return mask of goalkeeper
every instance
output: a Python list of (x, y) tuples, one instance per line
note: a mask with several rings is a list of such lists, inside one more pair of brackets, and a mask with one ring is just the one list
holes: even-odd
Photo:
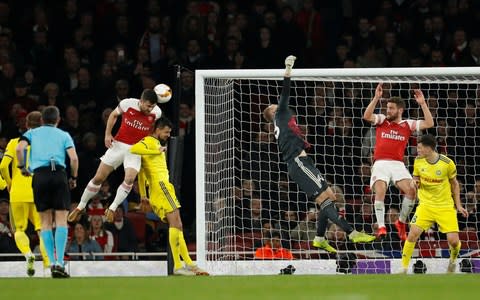
[(305, 192), (310, 199), (314, 199), (316, 203), (320, 208), (316, 226), (317, 232), (313, 242), (313, 246), (327, 251), (332, 253), (336, 253), (336, 249), (331, 246), (325, 238), (325, 234), (329, 220), (336, 224), (346, 232), (350, 241), (357, 243), (374, 241), (375, 237), (355, 230), (345, 219), (340, 218), (334, 203), (335, 197), (334, 193), (316, 167), (312, 159), (308, 157), (305, 151), (310, 145), (305, 139), (296, 122), (296, 118), (288, 107), (290, 92), (291, 72), (296, 56), (288, 56), (285, 60), (285, 71), (282, 91), (278, 105), (274, 104), (269, 106), (264, 110), (263, 114), (266, 121), (274, 123), (274, 133), (284, 160), (287, 164), (289, 176), (298, 184), (301, 190)]
[[(169, 172), (167, 168), (166, 157), (165, 153), (166, 147), (162, 146), (169, 138), (172, 127), (172, 123), (166, 117), (162, 117), (155, 122), (152, 133), (135, 144), (131, 147), (130, 152), (134, 154), (141, 155), (141, 161), (142, 165), (138, 177), (139, 190), (142, 201), (142, 206), (151, 206), (155, 214), (164, 222), (166, 221), (169, 225), (169, 243), (171, 248), (174, 264), (174, 275), (210, 275), (194, 264), (189, 255), (183, 233), (181, 217), (179, 209), (180, 205), (176, 197), (174, 187), (169, 181)], [(150, 200), (148, 201), (146, 197), (146, 185), (148, 182)], [(184, 260), (185, 266), (182, 266), (180, 257)]]

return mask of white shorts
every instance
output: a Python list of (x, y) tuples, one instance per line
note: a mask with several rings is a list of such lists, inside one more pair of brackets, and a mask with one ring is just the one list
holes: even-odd
[(374, 162), (372, 169), (370, 182), (370, 186), (373, 191), (373, 186), (376, 181), (381, 180), (385, 182), (388, 186), (391, 182), (395, 184), (397, 182), (404, 179), (413, 179), (410, 173), (405, 166), (403, 162), (390, 160), (380, 160)]
[(104, 155), (100, 158), (103, 163), (112, 167), (115, 169), (119, 167), (123, 163), (124, 168), (132, 168), (139, 172), (141, 165), (141, 156), (139, 155), (130, 153), (130, 148), (133, 146), (117, 141), (112, 142), (112, 147), (107, 150)]

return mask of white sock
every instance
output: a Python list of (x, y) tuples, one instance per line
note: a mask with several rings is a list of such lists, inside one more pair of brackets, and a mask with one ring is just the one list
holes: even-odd
[(77, 207), (77, 208), (81, 210), (85, 208), (88, 203), (88, 201), (92, 198), (99, 192), (101, 185), (95, 185), (91, 180), (87, 185), (81, 197), (80, 202)]
[(385, 227), (385, 206), (383, 201), (379, 201), (375, 200), (374, 205), (375, 209), (375, 213), (377, 221), (378, 227)]
[(110, 210), (115, 211), (120, 204), (125, 200), (132, 188), (132, 185), (129, 185), (124, 182), (122, 182), (122, 183), (118, 188), (114, 199), (112, 204), (109, 207)]
[(315, 236), (314, 241), (316, 241), (321, 242), (325, 240), (325, 237)]
[(399, 219), (402, 223), (406, 223), (408, 218), (412, 211), (415, 204), (414, 200), (410, 199), (405, 196), (403, 199), (402, 205), (400, 213)]

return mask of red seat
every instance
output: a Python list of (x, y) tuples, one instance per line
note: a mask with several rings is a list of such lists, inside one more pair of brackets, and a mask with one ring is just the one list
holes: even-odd
[(419, 253), (420, 257), (436, 257), (436, 249), (440, 247), (440, 243), (437, 241), (422, 240), (417, 243), (417, 247), (419, 248)]
[(136, 212), (129, 212), (125, 215), (132, 224), (134, 228), (136, 237), (140, 247), (145, 245), (146, 233), (146, 223), (145, 214)]

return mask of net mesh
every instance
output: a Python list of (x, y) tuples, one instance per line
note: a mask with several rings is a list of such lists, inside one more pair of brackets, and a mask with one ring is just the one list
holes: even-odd
[[(292, 78), (290, 106), (311, 147), (307, 152), (337, 194), (337, 207), (341, 215), (358, 230), (372, 233), (376, 230), (372, 192), (369, 187), (371, 156), (375, 142), (375, 128), (362, 120), (363, 112), (370, 101), (378, 82), (383, 82), (384, 99), (398, 95), (407, 101), (403, 118), (420, 119), (424, 116), (413, 97), (412, 89), (419, 88), (423, 90), (436, 125), (428, 131), (437, 137), (438, 151), (446, 154), (456, 161), (462, 201), (472, 215), (467, 219), (459, 217), (462, 245), (462, 254), (471, 253), (478, 249), (478, 219), (476, 199), (480, 197), (479, 157), (477, 150), (480, 143), (478, 109), (480, 102), (479, 76), (464, 76), (326, 77)], [(288, 177), (286, 164), (282, 162), (271, 126), (263, 121), (262, 111), (268, 104), (277, 103), (282, 87), (282, 79), (226, 79), (206, 78), (205, 83), (205, 201), (206, 239), (205, 248), (207, 261), (250, 260), (255, 259), (255, 251), (273, 236), (278, 238), (282, 246), (291, 251), (295, 259), (335, 259), (331, 255), (310, 246), (315, 234), (316, 208)], [(359, 257), (401, 257), (401, 242), (392, 223), (398, 218), (401, 204), (401, 193), (391, 185), (385, 198), (388, 235), (385, 239), (367, 244), (352, 244), (346, 240), (346, 233), (334, 225), (329, 225), (326, 237), (342, 253), (352, 253)], [(448, 257), (447, 238), (434, 227), (421, 236), (414, 257)], [(408, 169), (412, 172), (416, 141), (413, 135), (405, 152), (405, 161)], [(382, 100), (376, 111), (384, 113), (387, 101)]]

